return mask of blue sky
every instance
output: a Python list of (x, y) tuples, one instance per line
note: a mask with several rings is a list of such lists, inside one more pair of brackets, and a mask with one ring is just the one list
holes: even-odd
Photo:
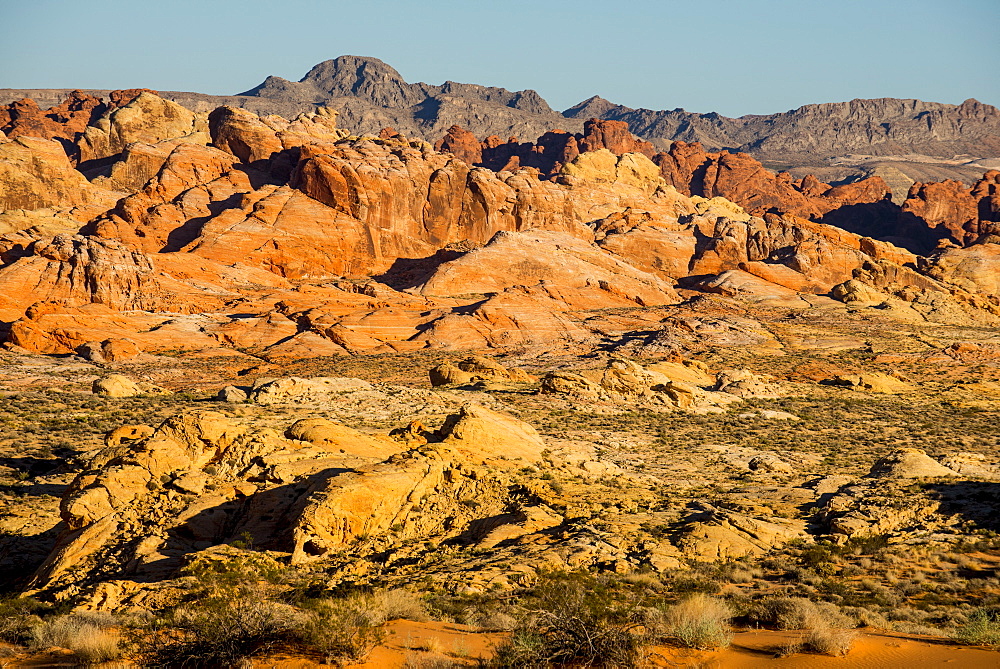
[(704, 0), (700, 2), (604, 0), (405, 1), (232, 0), (0, 0), (0, 88), (148, 88), (224, 94), (250, 89), (270, 73), (297, 81), (316, 62), (344, 54), (375, 56), (395, 67), (408, 80), (439, 84), (446, 80), (535, 90), (560, 110), (595, 94), (627, 106), (738, 114), (782, 112), (808, 103), (892, 96), (958, 104), (970, 96), (1000, 107), (1000, 0)]

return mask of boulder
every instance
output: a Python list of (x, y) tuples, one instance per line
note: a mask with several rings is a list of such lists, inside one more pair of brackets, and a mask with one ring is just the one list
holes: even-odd
[(560, 371), (554, 371), (546, 374), (542, 377), (539, 391), (541, 394), (562, 395), (583, 400), (590, 400), (594, 401), (607, 398), (607, 393), (601, 386), (578, 374)]
[(969, 477), (992, 479), (1000, 478), (1000, 469), (986, 460), (986, 456), (980, 453), (961, 452), (947, 456), (941, 460), (940, 464), (964, 476)]
[(52, 207), (69, 207), (92, 205), (111, 206), (116, 198), (115, 194), (93, 185), (72, 165), (60, 143), (55, 140), (24, 136), (11, 140), (0, 140), (0, 210), (33, 209)]
[(452, 385), (464, 385), (472, 383), (477, 377), (474, 373), (462, 370), (450, 362), (446, 362), (433, 368), (429, 372), (430, 382), (433, 387)]
[(160, 97), (151, 92), (144, 91), (122, 107), (107, 112), (88, 126), (78, 141), (80, 161), (85, 162), (117, 155), (121, 153), (127, 145), (137, 141), (152, 144), (164, 140), (183, 138), (193, 143), (206, 144), (209, 140), (204, 119), (178, 104)]
[(441, 265), (418, 289), (422, 295), (451, 295), (469, 293), (494, 293), (518, 286), (539, 286), (548, 297), (563, 302), (570, 308), (591, 308), (599, 305), (644, 306), (677, 303), (680, 299), (671, 285), (653, 275), (636, 269), (623, 260), (565, 232), (533, 230), (524, 232), (504, 232), (496, 234), (487, 245)]
[(105, 362), (110, 363), (119, 362), (133, 358), (141, 353), (141, 350), (134, 340), (111, 338), (100, 342), (88, 342), (78, 347), (75, 351), (82, 357), (90, 361), (101, 363)]
[(869, 474), (870, 477), (883, 478), (918, 478), (927, 477), (958, 476), (959, 473), (941, 464), (927, 455), (923, 450), (912, 448), (901, 448), (883, 457), (874, 464)]
[(478, 379), (492, 381), (520, 384), (528, 384), (538, 381), (535, 377), (517, 368), (508, 368), (489, 358), (477, 355), (471, 355), (458, 362), (457, 367), (464, 372), (472, 374)]
[(860, 374), (838, 375), (821, 383), (849, 388), (854, 390), (877, 393), (890, 394), (904, 393), (913, 391), (913, 387), (907, 383), (887, 374), (876, 372), (869, 372)]
[(231, 385), (221, 388), (216, 397), (216, 399), (220, 401), (232, 403), (239, 403), (246, 402), (249, 397), (248, 392), (243, 388)]
[(121, 445), (144, 440), (150, 437), (156, 431), (152, 427), (145, 425), (123, 425), (107, 433), (104, 442), (107, 447), (117, 447)]
[(138, 382), (119, 374), (110, 374), (94, 381), (92, 389), (93, 393), (102, 396), (113, 398), (124, 398), (142, 395), (160, 395), (167, 394), (171, 392), (159, 386), (145, 382)]
[(688, 518), (675, 543), (685, 556), (696, 559), (709, 561), (731, 559), (764, 554), (793, 540), (809, 540), (809, 535), (805, 532), (806, 524), (804, 520), (774, 518), (762, 519), (746, 514), (719, 508), (706, 503), (699, 503), (700, 511)]
[(616, 155), (607, 149), (603, 149), (582, 153), (561, 168), (561, 175), (564, 180), (571, 179), (577, 183), (633, 188), (645, 194), (650, 195), (667, 185), (663, 179), (657, 166), (644, 155), (637, 153), (626, 153), (622, 155)]
[(335, 393), (342, 393), (360, 390), (372, 390), (372, 384), (359, 379), (335, 377), (316, 377), (307, 379), (295, 377), (288, 377), (270, 381), (255, 387), (249, 395), (250, 401), (260, 404), (274, 404), (306, 401)]
[(429, 373), (432, 386), (453, 385), (463, 385), (482, 381), (503, 384), (524, 384), (537, 382), (536, 378), (520, 369), (506, 367), (489, 358), (483, 356), (473, 355), (460, 361), (456, 364), (444, 363), (431, 369)]
[(106, 108), (100, 99), (75, 89), (62, 103), (45, 110), (40, 109), (34, 99), (26, 98), (0, 107), (0, 132), (10, 138), (25, 136), (48, 139), (62, 139), (72, 142), (82, 133), (90, 122)]
[(717, 375), (717, 380), (714, 390), (724, 392), (743, 398), (775, 398), (782, 397), (786, 394), (783, 387), (771, 376), (758, 374), (745, 370), (722, 370)]
[(686, 384), (700, 387), (713, 386), (716, 382), (714, 374), (710, 373), (707, 365), (699, 360), (685, 359), (679, 362), (672, 362), (664, 361), (646, 365), (647, 371), (661, 375), (672, 383)]
[(448, 130), (445, 136), (434, 145), (435, 150), (452, 154), (457, 158), (470, 165), (477, 165), (483, 162), (483, 148), (480, 143), (472, 133), (457, 125), (453, 125)]
[(297, 421), (285, 431), (286, 438), (309, 442), (316, 446), (321, 446), (325, 451), (346, 453), (362, 457), (383, 460), (402, 450), (399, 442), (384, 436), (367, 434), (323, 418), (307, 418)]
[(473, 462), (484, 463), (488, 461), (497, 465), (501, 461), (519, 460), (523, 463), (534, 463), (543, 460), (542, 451), (547, 448), (541, 437), (532, 426), (511, 416), (490, 410), (473, 403), (463, 405), (459, 412), (448, 417), (439, 431), (441, 443), (457, 451), (465, 458)]

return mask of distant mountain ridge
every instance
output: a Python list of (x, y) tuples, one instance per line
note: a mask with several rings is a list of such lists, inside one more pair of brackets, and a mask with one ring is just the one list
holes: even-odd
[[(214, 96), (195, 93), (161, 92), (162, 96), (196, 111), (208, 111), (222, 105), (242, 107), (260, 114), (274, 113), (287, 117), (325, 105), (340, 112), (340, 125), (360, 135), (391, 127), (406, 135), (436, 141), (453, 125), (459, 125), (479, 137), (496, 135), (504, 140), (512, 136), (529, 141), (554, 128), (579, 133), (586, 118), (626, 121), (633, 133), (664, 150), (674, 141), (699, 142), (708, 150), (744, 151), (774, 166), (825, 166), (835, 157), (856, 154), (873, 170), (878, 164), (907, 164), (912, 177), (920, 179), (920, 165), (904, 158), (911, 153), (946, 160), (958, 156), (987, 159), (1000, 157), (1000, 109), (971, 99), (959, 105), (890, 98), (804, 105), (788, 112), (732, 118), (715, 113), (701, 114), (678, 110), (632, 109), (595, 96), (559, 114), (534, 90), (511, 91), (501, 88), (447, 81), (440, 85), (407, 82), (393, 67), (373, 57), (343, 56), (317, 64), (298, 82), (270, 75), (259, 85), (236, 96)], [(42, 106), (60, 103), (69, 90), (6, 90), (0, 90), (0, 105), (24, 97), (33, 97)], [(944, 165), (945, 174), (967, 179), (983, 172), (982, 164)], [(858, 168), (828, 169), (827, 179)]]
[(563, 112), (570, 118), (597, 118), (626, 121), (632, 132), (654, 143), (662, 140), (700, 142), (707, 148), (743, 151), (765, 158), (786, 157), (797, 154), (813, 157), (860, 153), (874, 155), (921, 154), (946, 158), (958, 155), (1000, 156), (1000, 110), (973, 99), (954, 105), (910, 99), (885, 98), (834, 103), (810, 104), (782, 113), (731, 118), (714, 113), (697, 114), (678, 109), (667, 111), (636, 109), (614, 104), (596, 96)]

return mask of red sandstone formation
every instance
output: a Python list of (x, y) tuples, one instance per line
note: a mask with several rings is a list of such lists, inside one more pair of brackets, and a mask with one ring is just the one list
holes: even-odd
[(847, 205), (880, 202), (891, 195), (888, 187), (880, 177), (873, 177), (851, 184), (833, 187), (819, 181), (811, 175), (797, 181), (786, 173), (775, 173), (768, 170), (748, 154), (723, 151), (716, 153), (706, 153), (699, 143), (675, 142), (669, 151), (653, 156), (654, 162), (658, 164), (665, 179), (682, 193), (710, 198), (720, 196), (735, 202), (752, 214), (759, 215), (769, 212), (794, 215), (804, 218), (817, 219), (832, 210)]
[(434, 150), (453, 154), (457, 158), (471, 165), (477, 165), (482, 162), (484, 146), (477, 140), (473, 134), (454, 124), (449, 129), (445, 137), (434, 144)]
[(49, 139), (63, 139), (73, 141), (82, 133), (89, 123), (106, 109), (101, 100), (75, 90), (63, 103), (42, 111), (33, 100), (27, 98), (0, 107), (0, 130), (10, 138), (28, 136)]
[(987, 234), (996, 234), (1000, 216), (1000, 171), (992, 170), (985, 173), (982, 179), (970, 188), (959, 182), (951, 180), (934, 183), (914, 183), (902, 208), (904, 213), (913, 215), (926, 222), (927, 226), (945, 233), (960, 244), (971, 244)]
[[(576, 347), (593, 345), (595, 333), (585, 314), (611, 308), (656, 309), (678, 301), (675, 283), (719, 293), (794, 304), (797, 294), (835, 292), (849, 301), (882, 294), (923, 301), (950, 319), (965, 309), (998, 310), (983, 294), (994, 290), (993, 269), (1000, 261), (989, 243), (921, 259), (895, 246), (818, 222), (834, 213), (861, 207), (891, 208), (885, 184), (876, 178), (839, 186), (772, 173), (745, 154), (707, 153), (697, 144), (676, 143), (666, 154), (631, 136), (622, 122), (590, 121), (581, 135), (552, 130), (530, 144), (490, 137), (480, 143), (457, 126), (438, 144), (443, 154), (386, 128), (379, 137), (354, 138), (335, 127), (335, 112), (323, 109), (288, 120), (225, 107), (214, 110), (206, 122), (145, 90), (114, 94), (111, 106), (80, 132), (80, 118), (91, 101), (76, 97), (66, 103), (61, 137), (75, 136), (87, 155), (110, 162), (105, 173), (89, 182), (70, 163), (58, 142), (21, 135), (0, 144), (0, 318), (12, 324), (10, 342), (39, 352), (68, 353), (89, 342), (128, 338), (144, 351), (230, 346), (250, 348), (274, 359), (433, 347)], [(903, 211), (967, 242), (991, 241), (999, 207), (1000, 172), (990, 172), (972, 189), (950, 182), (916, 185)], [(371, 279), (416, 290), (408, 295)]]
[(591, 119), (586, 123), (583, 135), (550, 130), (534, 142), (520, 143), (515, 137), (504, 142), (494, 135), (479, 142), (467, 131), (455, 125), (435, 146), (472, 165), (481, 164), (495, 171), (511, 171), (523, 167), (537, 168), (544, 176), (553, 177), (580, 153), (605, 149), (615, 154), (641, 153), (656, 162), (666, 182), (685, 194), (710, 198), (718, 196), (731, 200), (753, 215), (776, 212), (820, 221), (829, 215), (831, 223), (861, 233), (901, 240), (916, 248), (932, 246), (935, 240), (946, 236), (965, 245), (995, 231), (994, 223), (1000, 221), (1000, 199), (995, 171), (989, 173), (971, 189), (956, 181), (914, 185), (901, 210), (890, 203), (891, 190), (881, 177), (875, 176), (851, 183), (831, 186), (810, 175), (796, 181), (786, 173), (774, 173), (746, 153), (705, 152), (700, 143), (674, 142), (668, 152), (655, 153), (652, 145), (633, 136), (624, 122)]
[(583, 134), (572, 134), (562, 130), (552, 130), (542, 135), (534, 142), (521, 143), (514, 136), (503, 142), (499, 137), (491, 136), (480, 142), (469, 132), (458, 126), (452, 126), (445, 137), (435, 143), (436, 150), (453, 153), (456, 157), (472, 165), (483, 165), (495, 171), (511, 171), (523, 167), (533, 167), (549, 177), (553, 175), (582, 152), (606, 149), (617, 155), (634, 152), (651, 157), (656, 153), (653, 145), (632, 136), (625, 122), (590, 119), (585, 124)]
[(99, 98), (85, 94), (78, 90), (72, 92), (64, 102), (45, 110), (40, 109), (34, 100), (27, 98), (0, 107), (0, 131), (12, 139), (21, 136), (68, 140), (74, 143), (90, 124), (102, 114), (126, 105), (137, 97), (143, 91), (156, 94), (148, 89), (113, 90), (109, 95), (109, 102), (105, 103)]

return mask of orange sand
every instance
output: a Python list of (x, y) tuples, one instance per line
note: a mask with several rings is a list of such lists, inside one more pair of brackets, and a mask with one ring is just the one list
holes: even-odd
[[(730, 648), (713, 652), (666, 648), (656, 648), (651, 665), (658, 667), (713, 669), (922, 669), (938, 667), (957, 669), (1000, 669), (1000, 651), (959, 646), (941, 638), (870, 631), (860, 633), (850, 653), (840, 658), (802, 653), (783, 658), (774, 657), (778, 650), (801, 638), (798, 632), (754, 630), (736, 633)], [(353, 666), (359, 669), (399, 669), (409, 661), (419, 666), (420, 661), (445, 658), (475, 667), (477, 658), (489, 657), (493, 646), (504, 634), (475, 632), (475, 628), (456, 624), (433, 622), (423, 623), (400, 620), (388, 624), (386, 641), (373, 651), (363, 664)], [(26, 657), (0, 659), (0, 666), (19, 667), (45, 667), (74, 666), (70, 653), (48, 652)], [(325, 666), (307, 658), (285, 655), (254, 660), (253, 667), (260, 669), (310, 669)], [(132, 666), (125, 662), (116, 666)]]
[(802, 653), (783, 658), (776, 658), (775, 654), (779, 649), (800, 638), (800, 633), (789, 631), (754, 630), (735, 634), (733, 644), (725, 650), (716, 652), (683, 651), (676, 649), (658, 649), (660, 656), (654, 659), (654, 666), (667, 667), (697, 667), (701, 669), (761, 669), (765, 668), (822, 669), (837, 667), (843, 669), (921, 669), (937, 667), (951, 667), (955, 669), (1000, 669), (1000, 652), (955, 645), (941, 638), (869, 631), (860, 633), (850, 653), (842, 658)]

